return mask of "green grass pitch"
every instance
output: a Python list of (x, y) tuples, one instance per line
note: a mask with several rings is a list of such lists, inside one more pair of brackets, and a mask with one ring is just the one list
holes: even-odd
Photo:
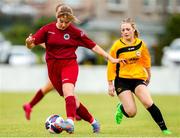
[[(114, 115), (116, 106), (118, 102), (117, 97), (110, 97), (106, 92), (103, 94), (78, 94), (81, 101), (87, 106), (89, 110), (101, 124), (101, 132), (98, 134), (94, 134), (93, 135), (91, 125), (84, 121), (75, 122), (75, 133), (70, 135), (63, 131), (61, 134), (50, 134), (45, 128), (44, 123), (47, 117), (52, 114), (60, 114), (64, 118), (66, 118), (65, 114), (65, 110), (64, 99), (57, 94), (55, 91), (46, 95), (42, 101), (36, 106), (33, 109), (30, 121), (27, 121), (24, 116), (24, 113), (22, 107), (23, 104), (31, 99), (34, 93), (0, 93), (0, 137), (168, 137), (163, 135), (158, 127), (152, 119), (150, 115), (140, 103), (136, 98), (136, 101), (138, 110), (137, 115), (133, 118), (126, 118), (124, 117), (122, 122), (120, 125), (116, 125), (114, 119)], [(154, 101), (159, 108), (160, 108), (165, 120), (168, 127), (173, 133), (170, 137), (180, 137), (180, 95), (168, 96), (157, 96), (153, 96)]]

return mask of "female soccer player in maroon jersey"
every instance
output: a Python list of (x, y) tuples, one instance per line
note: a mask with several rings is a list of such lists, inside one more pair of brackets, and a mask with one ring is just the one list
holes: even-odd
[(88, 122), (92, 125), (94, 133), (98, 133), (100, 129), (100, 125), (99, 124), (87, 109), (78, 99), (74, 92), (75, 84), (77, 80), (78, 72), (78, 65), (76, 60), (76, 56), (75, 52), (78, 46), (83, 46), (103, 56), (113, 63), (118, 63), (120, 59), (115, 59), (113, 58), (99, 46), (94, 42), (90, 39), (89, 39), (85, 33), (72, 24), (72, 22), (77, 22), (78, 20), (73, 14), (72, 9), (68, 6), (64, 4), (59, 4), (56, 9), (56, 14), (57, 22), (53, 22), (44, 26), (33, 35), (30, 35), (26, 40), (26, 45), (28, 48), (32, 48), (36, 45), (43, 43), (47, 44), (46, 45), (46, 61), (48, 69), (48, 74), (51, 81), (54, 87), (58, 92), (62, 96), (65, 98), (66, 109), (67, 119), (64, 123), (60, 124), (56, 124), (56, 128), (62, 129), (70, 133), (74, 133), (74, 120), (76, 113), (84, 120)]
[[(25, 112), (25, 116), (27, 120), (30, 120), (32, 109), (35, 105), (39, 103), (47, 93), (51, 92), (55, 89), (54, 88), (50, 80), (48, 78), (48, 80), (44, 86), (37, 90), (37, 91), (33, 97), (29, 102), (24, 104), (23, 107), (23, 108)], [(76, 114), (75, 119), (77, 120), (75, 121), (80, 121), (81, 119), (81, 117)], [(45, 44), (40, 44), (41, 47), (46, 48)]]

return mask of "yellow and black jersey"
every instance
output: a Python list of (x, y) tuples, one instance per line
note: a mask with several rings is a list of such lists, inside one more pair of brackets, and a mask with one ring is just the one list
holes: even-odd
[(145, 68), (150, 68), (151, 66), (151, 62), (150, 55), (148, 49), (146, 45), (143, 41), (138, 38), (136, 38), (133, 44), (129, 45), (124, 42), (122, 38), (118, 39), (113, 45), (110, 50), (110, 55), (115, 58), (125, 59), (126, 60), (126, 64), (121, 63), (113, 64), (109, 61), (108, 60), (107, 73), (108, 80), (114, 80), (116, 76), (118, 77), (132, 79), (138, 79), (147, 80), (148, 75)]

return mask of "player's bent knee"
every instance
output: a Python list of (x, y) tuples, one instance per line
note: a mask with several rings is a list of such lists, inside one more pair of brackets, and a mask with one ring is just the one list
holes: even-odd
[(136, 114), (136, 110), (130, 110), (126, 112), (130, 118), (134, 117)]

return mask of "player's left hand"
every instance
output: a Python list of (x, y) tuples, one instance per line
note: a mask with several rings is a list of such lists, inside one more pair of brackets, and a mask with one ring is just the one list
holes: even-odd
[(115, 91), (114, 85), (109, 85), (108, 90), (108, 94), (113, 97), (116, 95), (114, 93)]

